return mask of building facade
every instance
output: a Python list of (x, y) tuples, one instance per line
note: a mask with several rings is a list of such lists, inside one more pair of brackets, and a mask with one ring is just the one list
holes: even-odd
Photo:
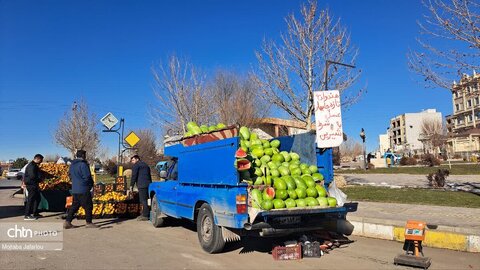
[(389, 138), (388, 134), (380, 134), (379, 137), (379, 151), (381, 156), (383, 156), (387, 151), (390, 147)]
[(467, 158), (473, 154), (478, 154), (480, 151), (480, 99), (479, 95), (480, 91), (480, 74), (478, 74), (474, 71), (472, 77), (465, 74), (461, 78), (459, 83), (454, 82), (451, 89), (452, 95), (452, 105), (453, 111), (452, 115), (446, 116), (448, 136), (447, 145), (447, 150), (450, 156), (457, 155)]
[(437, 121), (442, 122), (442, 115), (434, 109), (429, 109), (416, 113), (406, 113), (395, 117), (390, 120), (390, 124), (388, 131), (390, 149), (396, 152), (407, 154), (420, 154), (424, 152), (424, 145), (421, 140), (422, 138), (422, 126), (425, 121)]

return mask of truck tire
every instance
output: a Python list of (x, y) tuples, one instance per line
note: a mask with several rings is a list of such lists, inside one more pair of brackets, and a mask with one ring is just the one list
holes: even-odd
[(222, 251), (225, 245), (225, 242), (223, 238), (222, 231), (221, 227), (216, 225), (214, 221), (213, 213), (211, 207), (205, 202), (200, 208), (197, 218), (197, 231), (200, 244), (203, 250), (209, 253), (217, 253)]
[(163, 217), (161, 217), (161, 211), (160, 211), (156, 197), (156, 195), (154, 195), (151, 201), (152, 201), (152, 205), (150, 215), (152, 225), (156, 228), (163, 226), (165, 221)]

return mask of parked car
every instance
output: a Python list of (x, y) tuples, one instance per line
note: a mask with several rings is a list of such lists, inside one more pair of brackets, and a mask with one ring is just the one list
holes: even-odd
[(10, 180), (10, 179), (14, 179), (21, 180), (23, 176), (23, 172), (21, 172), (21, 169), (10, 169), (7, 173), (6, 178)]

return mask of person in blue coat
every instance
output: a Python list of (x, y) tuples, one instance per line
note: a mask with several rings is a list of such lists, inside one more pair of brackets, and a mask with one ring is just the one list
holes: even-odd
[(136, 219), (140, 221), (145, 221), (149, 220), (149, 208), (147, 200), (148, 200), (148, 186), (152, 181), (150, 168), (145, 162), (141, 161), (139, 155), (135, 155), (131, 157), (131, 163), (133, 163), (131, 182), (130, 189), (131, 193), (136, 183), (138, 189), (139, 195), (139, 201), (143, 206), (142, 215)]
[(68, 212), (66, 220), (64, 224), (64, 228), (67, 229), (73, 228), (72, 222), (74, 214), (77, 212), (81, 205), (85, 209), (86, 223), (86, 228), (98, 228), (98, 226), (92, 223), (92, 214), (93, 206), (92, 195), (91, 191), (93, 187), (94, 183), (90, 170), (89, 165), (86, 160), (86, 151), (82, 150), (78, 150), (76, 154), (76, 158), (72, 162), (69, 169), (69, 175), (72, 182), (72, 192), (73, 200), (72, 205)]

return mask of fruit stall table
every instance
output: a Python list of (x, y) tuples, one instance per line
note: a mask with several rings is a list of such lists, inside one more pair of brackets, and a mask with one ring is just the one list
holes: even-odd
[(58, 212), (65, 211), (65, 205), (66, 199), (69, 195), (70, 197), (70, 193), (67, 189), (67, 191), (63, 190), (43, 190), (45, 191), (41, 191), (41, 200), (38, 206), (39, 211), (40, 210), (54, 212)]

